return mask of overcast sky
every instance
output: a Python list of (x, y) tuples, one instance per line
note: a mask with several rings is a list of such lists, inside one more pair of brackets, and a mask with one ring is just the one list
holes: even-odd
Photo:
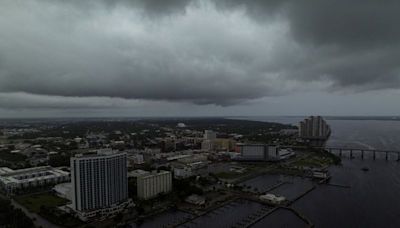
[(257, 115), (396, 115), (400, 113), (400, 2), (393, 0), (378, 1), (374, 0), (317, 0), (251, 0), (84, 0), (0, 0), (0, 117), (146, 116)]

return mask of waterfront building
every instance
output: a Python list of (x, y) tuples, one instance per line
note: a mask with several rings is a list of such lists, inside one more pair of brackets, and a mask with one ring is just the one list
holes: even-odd
[(267, 160), (268, 155), (267, 154), (267, 149), (265, 144), (237, 144), (237, 146), (241, 155), (242, 158), (248, 160)]
[(258, 198), (262, 201), (264, 201), (271, 204), (275, 205), (279, 205), (283, 204), (286, 200), (286, 198), (282, 196), (277, 196), (273, 194), (267, 193), (269, 194), (262, 195)]
[(254, 161), (277, 161), (288, 158), (294, 155), (293, 151), (289, 149), (281, 149), (279, 146), (263, 144), (249, 144), (239, 143), (236, 145), (237, 149), (240, 154), (240, 156), (236, 157), (235, 160)]
[(36, 187), (64, 182), (69, 181), (69, 173), (59, 169), (48, 166), (42, 166), (40, 167), (36, 167), (24, 169), (15, 170), (4, 167), (0, 167), (0, 187), (8, 194), (14, 194), (18, 190), (34, 187)]
[(162, 170), (158, 171), (149, 172), (141, 170), (135, 170), (135, 172), (131, 172), (130, 175), (136, 178), (137, 184), (137, 192), (138, 198), (143, 199), (148, 199), (153, 198), (157, 196), (161, 193), (169, 193), (172, 189), (172, 176), (171, 172)]
[(321, 116), (309, 116), (311, 117), (307, 118), (299, 123), (299, 137), (303, 139), (327, 139), (329, 136), (331, 132), (329, 125), (326, 122)]
[(176, 159), (170, 163), (170, 165), (173, 169), (174, 178), (178, 179), (182, 179), (190, 177), (190, 176), (199, 175), (206, 172), (209, 163), (208, 158), (206, 155), (198, 154), (193, 154), (195, 155), (183, 156), (182, 156), (177, 159)]
[(77, 155), (71, 158), (72, 199), (72, 208), (82, 220), (86, 220), (97, 217), (103, 217), (112, 216), (124, 210), (131, 203), (128, 199), (127, 170), (127, 154), (108, 150), (102, 150), (96, 154), (82, 155)]
[(307, 175), (313, 177), (311, 178), (320, 179), (324, 179), (326, 180), (330, 178), (331, 177), (329, 171), (326, 169), (313, 168), (313, 169), (307, 171), (306, 173)]

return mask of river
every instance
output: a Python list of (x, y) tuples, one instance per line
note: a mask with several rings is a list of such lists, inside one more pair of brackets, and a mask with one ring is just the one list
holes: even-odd
[[(374, 161), (366, 156), (366, 160), (342, 158), (342, 166), (333, 166), (329, 168), (332, 175), (330, 183), (348, 187), (346, 188), (329, 185), (319, 185), (309, 193), (295, 202), (292, 207), (309, 219), (317, 227), (367, 227), (400, 227), (400, 163), (393, 160), (378, 159)], [(327, 145), (332, 147), (341, 146), (357, 148), (393, 150), (400, 150), (400, 121), (382, 120), (351, 120), (327, 118), (328, 123), (331, 127), (332, 133)], [(260, 209), (260, 205), (239, 203), (237, 207), (230, 205), (223, 207), (218, 211), (214, 211), (182, 227), (196, 227), (196, 225), (211, 227), (230, 227), (242, 218), (246, 214), (239, 210), (246, 208), (245, 212), (252, 213)], [(254, 227), (301, 227), (305, 224), (290, 211), (278, 210), (254, 225)], [(295, 177), (292, 184), (284, 184), (271, 192), (294, 197), (310, 187), (310, 182)], [(162, 224), (171, 224), (182, 219), (182, 212), (170, 212), (145, 222), (142, 227), (162, 227)], [(255, 178), (244, 183), (264, 191), (274, 185), (282, 177), (273, 177), (267, 175)], [(244, 117), (243, 119), (291, 124), (297, 124), (304, 117)], [(368, 167), (370, 171), (362, 171), (363, 167)]]
[[(375, 160), (343, 159), (342, 166), (331, 167), (330, 171), (332, 175), (331, 183), (350, 186), (350, 188), (344, 188), (324, 185), (320, 186), (313, 191), (294, 203), (293, 207), (297, 209), (307, 217), (318, 227), (400, 227), (400, 163), (395, 161), (386, 161), (382, 159)], [(331, 126), (332, 134), (327, 144), (329, 146), (351, 146), (359, 148), (371, 148), (393, 150), (400, 150), (400, 121), (380, 120), (349, 120), (329, 119), (328, 117), (327, 123)], [(250, 120), (268, 121), (294, 124), (303, 118), (297, 117), (249, 117)], [(292, 217), (281, 216), (283, 220), (290, 220)], [(369, 171), (367, 172), (360, 170), (364, 167), (368, 167)]]

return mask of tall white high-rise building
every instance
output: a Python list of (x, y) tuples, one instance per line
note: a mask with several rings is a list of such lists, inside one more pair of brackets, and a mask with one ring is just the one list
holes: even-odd
[(118, 210), (118, 205), (122, 204), (128, 200), (127, 171), (127, 157), (126, 153), (118, 153), (110, 151), (91, 155), (78, 155), (71, 158), (71, 170), (72, 192), (72, 208), (77, 212), (80, 217), (91, 217), (97, 214), (106, 214), (111, 211)]
[(329, 126), (324, 119), (320, 116), (309, 116), (311, 117), (307, 118), (299, 123), (299, 135), (301, 138), (310, 139), (324, 139), (328, 138), (331, 132)]

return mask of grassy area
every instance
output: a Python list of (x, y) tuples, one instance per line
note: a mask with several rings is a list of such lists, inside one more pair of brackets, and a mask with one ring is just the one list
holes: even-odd
[(315, 168), (319, 167), (323, 167), (328, 165), (332, 163), (331, 162), (329, 159), (323, 159), (325, 158), (320, 159), (320, 158), (311, 157), (309, 158), (300, 159), (292, 163), (293, 166), (311, 167), (315, 167)]
[(305, 155), (306, 156), (301, 156), (295, 159), (290, 163), (292, 166), (313, 167), (315, 168), (324, 167), (335, 164), (335, 165), (340, 164), (340, 158), (338, 158), (334, 155), (331, 154), (324, 151), (319, 151), (321, 152), (310, 152)]
[(242, 173), (233, 171), (229, 171), (216, 173), (214, 175), (220, 179), (227, 179), (225, 180), (238, 179), (245, 178), (249, 176), (253, 176), (255, 174), (260, 174), (265, 172), (269, 170), (273, 167), (274, 164), (265, 162), (255, 162), (255, 163), (248, 164), (250, 163), (245, 164), (245, 163), (240, 165), (240, 166), (245, 168), (245, 169)]
[(20, 204), (25, 207), (30, 211), (34, 213), (39, 213), (42, 206), (52, 208), (64, 205), (68, 202), (68, 200), (61, 198), (49, 193), (39, 193), (39, 194), (20, 196), (16, 197), (15, 200)]
[(221, 179), (233, 179), (241, 176), (245, 174), (242, 173), (230, 172), (221, 172), (217, 173), (214, 175)]

